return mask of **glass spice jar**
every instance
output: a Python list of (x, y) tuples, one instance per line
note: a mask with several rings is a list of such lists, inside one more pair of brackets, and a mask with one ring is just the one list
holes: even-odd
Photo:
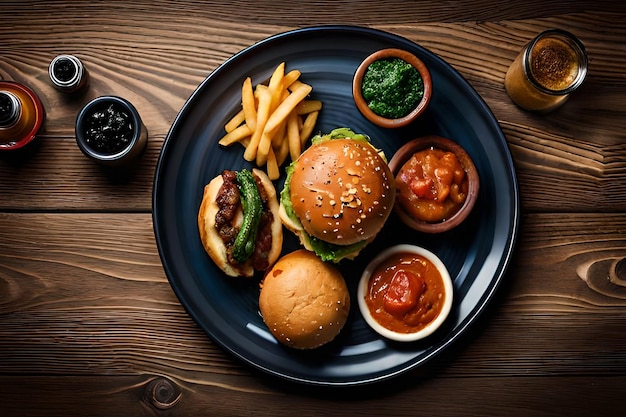
[(511, 99), (520, 107), (526, 110), (547, 113), (556, 109), (566, 102), (570, 94), (582, 84), (587, 73), (588, 59), (585, 48), (581, 41), (569, 32), (558, 29), (550, 29), (541, 33), (528, 43), (518, 55), (506, 73), (504, 84), (507, 92)]
[(13, 150), (22, 148), (32, 141), (36, 136), (43, 123), (45, 115), (42, 103), (34, 91), (22, 84), (11, 81), (0, 81), (0, 150)]
[(71, 93), (76, 92), (84, 88), (88, 84), (89, 78), (89, 74), (87, 70), (79, 59), (72, 55), (58, 55), (50, 62), (48, 73), (53, 85), (59, 90), (66, 93)]
[(148, 139), (148, 131), (135, 107), (128, 101), (120, 97), (114, 96), (102, 96), (92, 100), (83, 107), (77, 116), (75, 129), (76, 139), (79, 148), (86, 156), (103, 165), (117, 167), (127, 167), (133, 165), (145, 150)]

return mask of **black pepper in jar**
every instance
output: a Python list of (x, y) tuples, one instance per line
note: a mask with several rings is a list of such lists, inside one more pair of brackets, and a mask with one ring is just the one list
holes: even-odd
[(120, 152), (129, 146), (132, 140), (135, 129), (131, 115), (118, 106), (114, 102), (103, 110), (96, 111), (86, 119), (85, 130), (85, 136), (87, 144), (96, 152), (106, 154), (114, 154)]
[(60, 58), (55, 64), (53, 68), (53, 72), (57, 79), (63, 82), (68, 82), (74, 78), (77, 72), (76, 65), (68, 58)]

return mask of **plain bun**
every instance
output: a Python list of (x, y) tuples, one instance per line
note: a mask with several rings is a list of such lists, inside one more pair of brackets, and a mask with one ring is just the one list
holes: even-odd
[(347, 286), (341, 273), (333, 266), (320, 260), (314, 253), (301, 249), (282, 256), (266, 274), (262, 284), (259, 300), (259, 307), (265, 323), (273, 335), (279, 342), (296, 349), (310, 349), (319, 347), (331, 341), (338, 335), (345, 324), (350, 310), (350, 298)]
[(324, 141), (311, 146), (296, 161), (290, 184), (290, 193), (292, 206), (304, 229), (308, 234), (324, 241), (339, 245), (348, 245), (373, 238), (382, 228), (393, 208), (395, 197), (395, 184), (393, 176), (386, 162), (370, 144), (363, 141), (344, 138)]

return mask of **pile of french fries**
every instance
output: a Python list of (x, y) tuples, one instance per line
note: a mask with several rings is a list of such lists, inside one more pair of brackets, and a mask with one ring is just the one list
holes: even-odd
[(254, 161), (259, 168), (265, 167), (269, 178), (274, 181), (280, 177), (280, 167), (289, 156), (293, 162), (299, 157), (314, 129), (322, 104), (319, 100), (307, 99), (312, 90), (311, 86), (299, 80), (301, 73), (295, 69), (285, 73), (285, 65), (283, 61), (273, 72), (268, 84), (259, 84), (253, 88), (250, 76), (244, 80), (242, 88), (242, 109), (225, 124), (226, 134), (218, 141), (221, 146), (229, 146), (237, 142), (244, 146), (244, 159), (250, 162)]

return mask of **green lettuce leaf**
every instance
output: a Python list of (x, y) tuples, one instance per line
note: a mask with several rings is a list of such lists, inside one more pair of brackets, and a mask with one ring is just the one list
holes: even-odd
[(370, 143), (370, 139), (367, 135), (363, 134), (358, 134), (354, 132), (350, 129), (346, 127), (338, 128), (333, 130), (329, 133), (324, 135), (319, 134), (314, 136), (311, 140), (312, 144), (320, 143), (328, 140), (348, 138), (365, 142)]

